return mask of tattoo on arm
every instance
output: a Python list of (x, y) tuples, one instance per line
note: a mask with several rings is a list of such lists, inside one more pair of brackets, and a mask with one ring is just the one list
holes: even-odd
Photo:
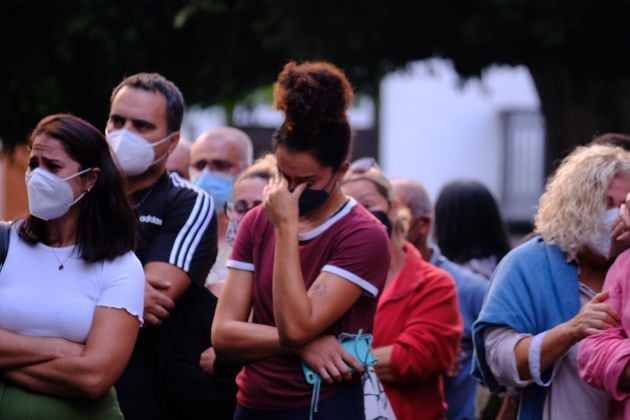
[(309, 294), (313, 296), (322, 296), (326, 295), (326, 283), (324, 282), (316, 281), (311, 287), (309, 290)]

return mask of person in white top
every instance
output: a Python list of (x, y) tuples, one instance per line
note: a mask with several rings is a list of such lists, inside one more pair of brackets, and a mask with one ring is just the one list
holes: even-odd
[(144, 281), (143, 268), (133, 252), (137, 238), (136, 218), (123, 190), (123, 179), (113, 160), (104, 136), (86, 121), (68, 114), (57, 114), (46, 117), (38, 123), (29, 138), (31, 153), (25, 178), (29, 203), (29, 215), (12, 224), (8, 252), (0, 277), (0, 418), (93, 419), (117, 419), (122, 417), (112, 385), (118, 378), (129, 360), (142, 320)]

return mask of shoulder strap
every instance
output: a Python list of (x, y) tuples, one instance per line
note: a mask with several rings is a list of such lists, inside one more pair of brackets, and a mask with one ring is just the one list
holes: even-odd
[(8, 253), (9, 244), (10, 238), (10, 234), (11, 224), (10, 222), (0, 221), (0, 271), (3, 266)]

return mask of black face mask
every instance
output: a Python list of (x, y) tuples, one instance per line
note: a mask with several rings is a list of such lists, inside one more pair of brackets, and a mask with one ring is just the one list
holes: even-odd
[[(321, 189), (317, 189), (307, 188), (304, 190), (299, 198), (299, 216), (305, 215), (319, 207), (324, 204), (331, 194), (326, 190), (330, 183), (334, 177), (334, 173), (333, 175), (326, 185)], [(288, 191), (293, 192), (294, 188)]]
[(392, 226), (391, 222), (389, 218), (385, 212), (378, 210), (374, 210), (376, 211), (370, 211), (386, 228), (387, 229), (388, 237), (391, 237), (392, 230)]

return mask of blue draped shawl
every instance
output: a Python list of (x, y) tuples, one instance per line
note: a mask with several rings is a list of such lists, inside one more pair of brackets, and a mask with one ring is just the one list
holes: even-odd
[[(473, 376), (480, 380), (493, 392), (499, 389), (500, 385), (490, 370), (486, 360), (484, 344), (484, 329), (490, 326), (506, 326), (520, 333), (538, 334), (570, 319), (578, 313), (580, 308), (579, 289), (579, 281), (576, 264), (566, 262), (567, 256), (558, 246), (546, 244), (540, 237), (536, 237), (516, 248), (505, 256), (495, 271), (480, 314), (473, 326), (474, 356), (472, 372)], [(519, 419), (541, 419), (547, 388), (532, 384), (522, 389), (519, 411)], [(551, 366), (542, 375), (544, 380), (548, 379), (552, 370)]]

